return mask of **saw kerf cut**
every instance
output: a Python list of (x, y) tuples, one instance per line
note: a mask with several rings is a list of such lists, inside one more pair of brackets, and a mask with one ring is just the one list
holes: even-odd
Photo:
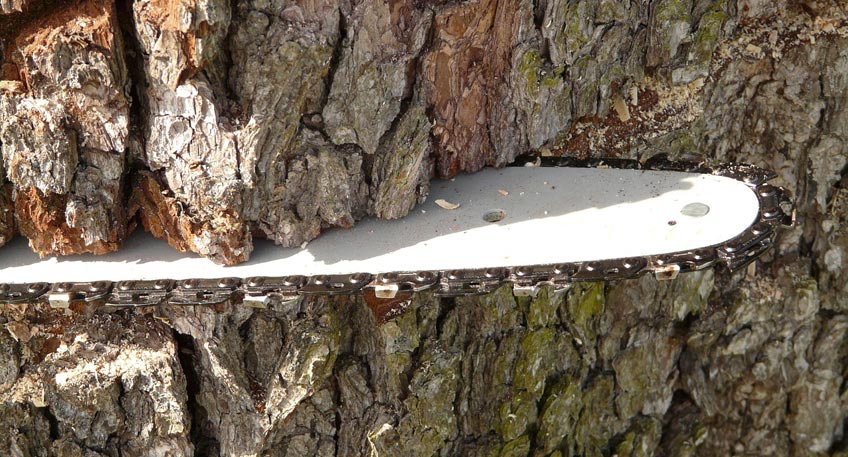
[[(623, 159), (579, 159), (564, 157), (525, 157), (518, 160), (515, 166), (576, 169), (666, 171), (727, 178), (749, 189), (758, 206), (750, 224), (737, 235), (716, 244), (681, 251), (607, 259), (592, 259), (526, 265), (494, 265), (483, 268), (426, 269), (413, 271), (361, 271), (342, 274), (291, 274), (247, 277), (195, 278), (141, 278), (137, 280), (68, 282), (0, 283), (0, 304), (27, 304), (46, 303), (55, 308), (72, 308), (74, 304), (88, 303), (113, 307), (143, 307), (165, 305), (218, 307), (228, 303), (264, 307), (299, 299), (303, 296), (366, 294), (370, 301), (398, 302), (409, 294), (431, 289), (437, 296), (450, 297), (485, 294), (507, 283), (511, 284), (516, 295), (535, 295), (543, 284), (564, 289), (578, 281), (617, 281), (651, 273), (661, 280), (675, 279), (680, 273), (702, 270), (721, 264), (733, 272), (745, 267), (768, 251), (774, 244), (777, 227), (793, 224), (794, 213), (788, 193), (782, 188), (767, 183), (775, 173), (752, 165), (728, 164), (712, 167), (699, 163), (669, 160), (664, 154), (643, 162)], [(706, 205), (685, 207), (684, 217), (703, 217), (712, 210)], [(668, 226), (677, 226), (677, 220), (668, 220)]]

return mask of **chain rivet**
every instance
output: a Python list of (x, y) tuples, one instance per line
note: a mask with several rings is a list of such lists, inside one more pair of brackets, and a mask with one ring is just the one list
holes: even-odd
[(388, 283), (393, 282), (397, 280), (398, 276), (396, 273), (386, 273), (382, 275), (381, 276), (380, 281), (383, 283)]
[(764, 222), (760, 222), (756, 224), (751, 228), (753, 234), (757, 236), (764, 234), (762, 233), (767, 233), (770, 229), (770, 225)]
[(425, 282), (433, 279), (433, 273), (428, 271), (422, 271), (417, 274), (416, 278), (418, 282)]
[(776, 191), (775, 187), (769, 184), (765, 184), (759, 187), (759, 193), (762, 198), (768, 198), (774, 195)]
[(495, 268), (491, 268), (486, 270), (484, 274), (488, 278), (494, 278), (499, 277), (501, 273), (500, 269)]

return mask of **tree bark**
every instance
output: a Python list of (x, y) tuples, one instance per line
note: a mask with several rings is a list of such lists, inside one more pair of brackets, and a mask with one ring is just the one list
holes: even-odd
[(515, 298), (507, 287), (485, 296), (449, 300), (418, 293), (399, 316), (388, 318), (361, 298), (314, 298), (261, 310), (238, 306), (106, 312), (88, 308), (65, 313), (33, 306), (3, 308), (0, 338), (0, 451), (5, 455), (469, 455), (473, 456), (848, 455), (844, 426), (848, 415), (848, 8), (843, 2), (736, 0), (585, 0), (351, 1), (118, 0), (0, 0), (0, 172), (0, 245), (17, 232), (41, 255), (112, 251), (138, 225), (177, 248), (230, 264), (248, 259), (256, 236), (295, 247), (333, 226), (349, 226), (366, 215), (401, 218), (426, 196), (429, 179), (506, 164), (521, 152), (646, 158), (658, 152), (701, 156), (713, 162), (742, 161), (769, 167), (795, 196), (798, 220), (766, 258), (734, 276), (722, 270), (688, 274), (673, 281), (641, 280), (580, 284), (563, 293), (544, 288), (537, 298)]

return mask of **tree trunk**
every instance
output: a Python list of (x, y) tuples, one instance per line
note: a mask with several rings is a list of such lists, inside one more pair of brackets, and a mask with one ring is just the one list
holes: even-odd
[(506, 164), (521, 152), (642, 158), (661, 152), (702, 155), (713, 162), (744, 161), (772, 168), (797, 199), (798, 223), (781, 234), (775, 251), (743, 273), (701, 271), (665, 283), (650, 279), (577, 285), (565, 293), (544, 288), (538, 298), (515, 298), (507, 287), (485, 296), (450, 300), (418, 293), (402, 314), (384, 322), (361, 298), (315, 298), (264, 311), (233, 305), (222, 310), (169, 307), (160, 310), (59, 312), (42, 307), (7, 306), (0, 314), (6, 330), (0, 333), (0, 454), (17, 456), (173, 455), (508, 456), (847, 455), (848, 383), (848, 7), (840, 1), (686, 0), (469, 0), (461, 3), (396, 0), (237, 1), (233, 0), (0, 0), (0, 199), (0, 246), (17, 233), (42, 255), (114, 251), (138, 225), (174, 246), (229, 265), (249, 258), (255, 236), (296, 247), (331, 226), (349, 226), (366, 215), (401, 218), (425, 198), (430, 178)]

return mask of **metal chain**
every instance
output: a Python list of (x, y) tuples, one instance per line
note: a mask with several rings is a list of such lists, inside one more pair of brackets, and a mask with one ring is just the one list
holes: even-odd
[(772, 172), (752, 165), (728, 164), (713, 168), (695, 161), (672, 161), (664, 153), (642, 162), (626, 159), (579, 159), (571, 157), (546, 157), (524, 156), (515, 161), (515, 166), (607, 168), (676, 171), (723, 176), (743, 182), (755, 191), (760, 205), (759, 213), (754, 223), (740, 235), (719, 245), (690, 251), (635, 258), (512, 267), (464, 270), (404, 272), (369, 274), (268, 277), (172, 280), (146, 280), (111, 282), (0, 284), (0, 304), (31, 304), (46, 302), (55, 308), (67, 308), (76, 303), (91, 303), (114, 307), (145, 307), (165, 304), (188, 306), (219, 306), (228, 302), (263, 308), (275, 303), (286, 302), (310, 295), (344, 295), (365, 292), (377, 299), (391, 301), (400, 295), (432, 289), (437, 296), (450, 297), (486, 294), (506, 283), (511, 283), (515, 294), (521, 296), (535, 296), (541, 286), (549, 285), (559, 289), (568, 287), (574, 282), (630, 279), (651, 272), (661, 281), (676, 278), (679, 273), (701, 270), (723, 263), (731, 272), (743, 268), (765, 253), (774, 243), (778, 226), (794, 223), (794, 208), (786, 190), (766, 183), (777, 176)]

